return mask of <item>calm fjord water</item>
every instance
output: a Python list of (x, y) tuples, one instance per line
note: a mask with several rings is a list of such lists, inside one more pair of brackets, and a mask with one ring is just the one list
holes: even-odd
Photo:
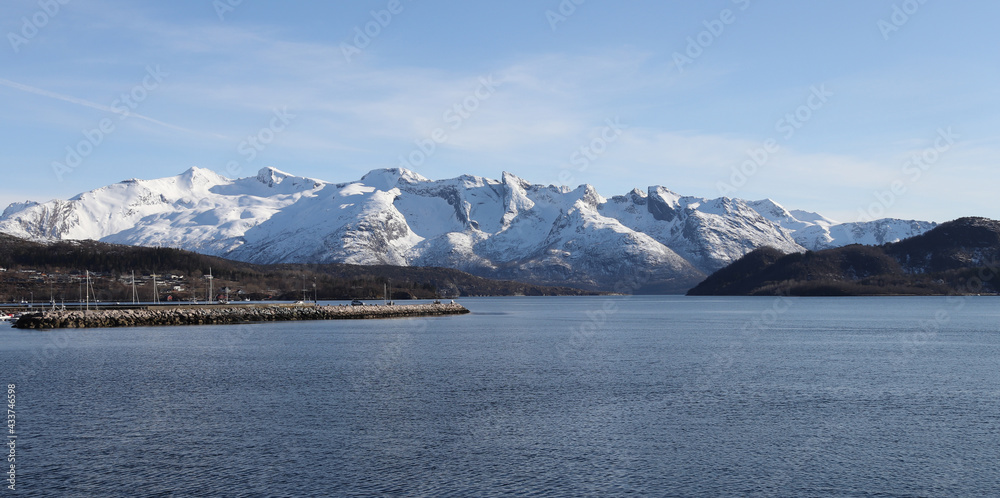
[(1000, 298), (696, 298), (664, 297), (484, 298), (462, 300), (472, 315), (425, 319), (313, 322), (41, 332), (0, 329), (0, 383), (17, 385), (17, 496), (279, 496), (452, 495), (602, 496), (632, 494), (662, 496), (988, 496), (1000, 491)]

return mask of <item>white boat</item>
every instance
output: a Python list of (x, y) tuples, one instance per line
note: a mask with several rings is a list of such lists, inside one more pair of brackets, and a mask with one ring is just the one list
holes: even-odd
[(0, 321), (6, 322), (11, 324), (15, 324), (19, 318), (28, 313), (24, 312), (20, 312), (12, 315), (0, 314)]

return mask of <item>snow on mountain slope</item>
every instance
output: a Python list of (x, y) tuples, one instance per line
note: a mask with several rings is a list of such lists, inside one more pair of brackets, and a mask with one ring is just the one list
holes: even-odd
[(730, 198), (708, 199), (683, 196), (657, 186), (606, 199), (589, 185), (571, 188), (537, 185), (506, 172), (497, 180), (467, 175), (435, 182), (403, 168), (374, 170), (355, 182), (335, 184), (265, 168), (252, 177), (231, 180), (206, 169), (192, 168), (180, 175), (152, 180), (129, 180), (81, 194), (72, 199), (11, 204), (0, 217), (0, 231), (36, 240), (89, 239), (132, 245), (176, 247), (258, 263), (300, 262), (448, 266), (484, 276), (619, 291), (651, 289), (682, 292), (711, 272), (765, 244), (788, 252), (854, 243), (879, 244), (930, 230), (935, 224), (894, 220), (840, 224), (812, 212), (789, 211), (770, 200), (749, 202)]
[(794, 233), (795, 239), (803, 246), (811, 250), (818, 250), (854, 244), (873, 245), (879, 245), (895, 242), (918, 235), (922, 234), (936, 227), (937, 223), (911, 220), (884, 219), (868, 222), (855, 222), (839, 224), (831, 226), (816, 225), (803, 228)]
[(568, 210), (560, 212), (549, 233), (536, 252), (518, 267), (501, 273), (507, 278), (518, 279), (529, 277), (552, 283), (562, 281), (586, 282), (587, 287), (609, 289), (621, 292), (633, 292), (651, 282), (677, 290), (688, 286), (693, 281), (700, 281), (704, 275), (678, 254), (646, 234), (632, 230), (615, 219), (602, 216), (598, 210), (603, 201), (588, 185), (582, 195)]
[(632, 229), (649, 235), (664, 245), (673, 249), (705, 273), (710, 273), (728, 264), (756, 248), (768, 245), (786, 252), (794, 252), (802, 250), (785, 229), (764, 217), (743, 200), (724, 198), (711, 200), (702, 198), (681, 196), (663, 187), (650, 187), (647, 194), (636, 189), (626, 196), (613, 197), (610, 202), (602, 206), (602, 212), (606, 215), (617, 219)]
[(302, 198), (292, 207), (280, 211), (247, 232), (242, 238), (242, 244), (226, 255), (235, 259), (258, 263), (291, 262), (295, 263), (312, 262), (318, 263), (341, 262), (355, 264), (381, 264), (404, 265), (408, 263), (405, 252), (422, 239), (409, 228), (401, 213), (394, 207), (393, 202), (400, 192), (395, 187), (385, 192), (358, 184), (343, 185), (326, 185), (312, 196)]
[(853, 244), (876, 245), (894, 242), (918, 235), (937, 227), (936, 223), (911, 220), (885, 219), (868, 222), (839, 223), (816, 213), (798, 210), (789, 211), (777, 203), (769, 199), (747, 203), (754, 209), (792, 234), (796, 243), (809, 250), (819, 250)]
[(792, 232), (815, 225), (829, 227), (838, 223), (825, 217), (817, 213), (813, 213), (800, 210), (790, 211), (771, 199), (765, 199), (757, 201), (750, 201), (746, 204), (759, 213), (765, 218)]
[(277, 170), (265, 169), (255, 178), (229, 180), (209, 170), (192, 167), (181, 175), (153, 180), (128, 180), (81, 194), (68, 201), (55, 201), (32, 205), (0, 217), (0, 231), (23, 237), (38, 239), (91, 239), (130, 245), (178, 247), (213, 254), (222, 254), (236, 247), (238, 239), (250, 229), (321, 186), (312, 181), (313, 189), (278, 187), (273, 175), (282, 176)]
[(6, 207), (2, 214), (0, 214), (0, 219), (11, 217), (17, 213), (21, 212), (28, 208), (38, 205), (38, 202), (28, 201), (26, 202), (17, 202), (13, 203)]

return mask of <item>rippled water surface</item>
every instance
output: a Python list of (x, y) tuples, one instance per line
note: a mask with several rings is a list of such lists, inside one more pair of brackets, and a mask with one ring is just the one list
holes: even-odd
[(818, 299), (639, 297), (463, 299), (472, 315), (444, 318), (59, 331), (51, 332), (0, 330), (0, 382), (17, 384), (17, 496), (358, 496), (373, 495), (530, 496), (691, 495), (830, 496), (989, 496), (1000, 488), (1000, 298)]

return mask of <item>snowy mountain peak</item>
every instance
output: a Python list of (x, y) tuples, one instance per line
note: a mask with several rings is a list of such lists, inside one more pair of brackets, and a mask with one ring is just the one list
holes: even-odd
[(34, 206), (37, 206), (39, 203), (32, 201), (28, 201), (24, 202), (17, 202), (13, 203), (6, 207), (2, 214), (0, 214), (0, 219), (4, 219)]
[(674, 192), (667, 188), (660, 186), (650, 186), (647, 190), (647, 197), (655, 198), (671, 206), (678, 206), (683, 196)]
[(610, 200), (610, 202), (620, 206), (625, 206), (633, 213), (637, 212), (637, 206), (647, 206), (647, 193), (637, 188), (635, 188), (627, 194), (614, 196)]
[(680, 208), (680, 202), (681, 196), (661, 186), (652, 186), (648, 188), (646, 199), (646, 203), (648, 211), (656, 220), (670, 222), (674, 220), (678, 215), (678, 211)]
[(474, 188), (480, 188), (489, 185), (501, 184), (496, 180), (490, 179), (479, 176), (465, 174), (460, 176), (455, 179), (455, 182), (461, 185), (465, 188), (471, 189)]
[(789, 213), (796, 219), (800, 221), (824, 226), (828, 226), (840, 224), (840, 223), (818, 213), (801, 210), (790, 210)]
[(772, 221), (779, 222), (796, 221), (792, 214), (781, 205), (770, 199), (765, 199), (757, 201), (749, 201), (746, 203), (763, 216)]
[(213, 171), (209, 169), (195, 166), (192, 166), (178, 176), (185, 177), (195, 177), (199, 176), (212, 177), (217, 177), (218, 175)]
[(209, 169), (196, 167), (191, 167), (179, 176), (180, 179), (192, 186), (201, 186), (211, 184), (216, 184), (225, 183), (230, 180)]
[(289, 174), (272, 167), (266, 167), (259, 170), (256, 176), (256, 179), (269, 187), (273, 187), (281, 183), (290, 176)]
[(401, 183), (408, 184), (414, 184), (426, 182), (430, 182), (430, 180), (415, 172), (404, 168), (385, 168), (372, 170), (361, 178), (360, 182), (368, 186), (373, 187), (379, 190), (388, 190), (395, 187)]
[(515, 187), (523, 191), (532, 185), (530, 183), (511, 173), (504, 171), (502, 174), (502, 183), (511, 187)]
[[(259, 170), (253, 181), (266, 188), (259, 195), (267, 196), (281, 194), (294, 194), (323, 187), (326, 183), (312, 178), (302, 177), (290, 174), (273, 167), (266, 167)], [(217, 189), (219, 193), (238, 193), (241, 187), (248, 179), (236, 180), (235, 185), (227, 187), (221, 190)], [(244, 192), (250, 194), (249, 190)]]
[(572, 192), (572, 195), (577, 196), (586, 205), (595, 208), (606, 203), (608, 201), (602, 196), (601, 196), (593, 186), (588, 184), (585, 184), (580, 186)]

